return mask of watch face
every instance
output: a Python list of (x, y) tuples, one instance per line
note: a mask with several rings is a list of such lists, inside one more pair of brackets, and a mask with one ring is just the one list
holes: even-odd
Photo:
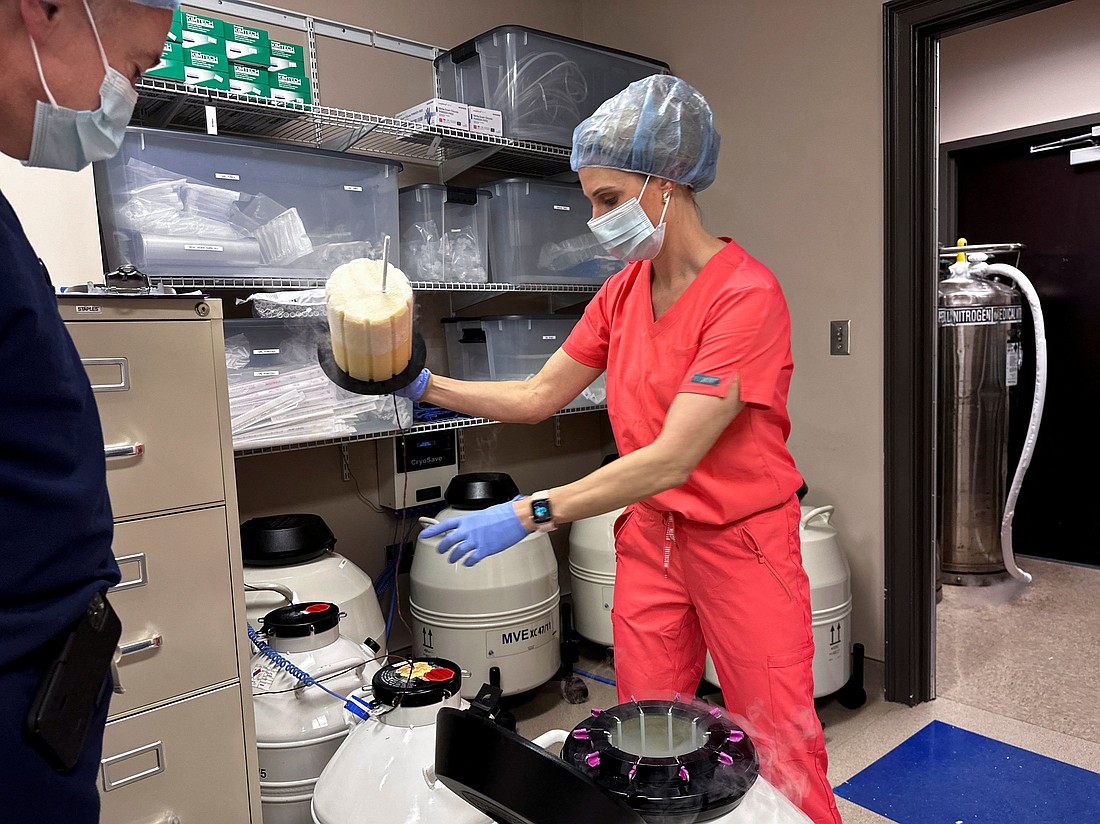
[(546, 499), (538, 499), (532, 501), (532, 512), (534, 523), (546, 523), (552, 521), (552, 515), (550, 507), (550, 502)]

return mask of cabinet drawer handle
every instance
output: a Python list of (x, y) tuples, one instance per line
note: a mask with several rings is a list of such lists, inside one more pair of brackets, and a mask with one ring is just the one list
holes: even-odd
[(130, 387), (130, 383), (127, 358), (81, 358), (81, 362), (86, 368), (90, 366), (118, 366), (120, 370), (120, 378), (118, 383), (102, 384), (92, 384), (93, 392), (127, 391)]
[(105, 445), (104, 450), (104, 454), (106, 459), (130, 457), (140, 456), (144, 454), (145, 448), (143, 443), (119, 443)]
[[(162, 741), (156, 741), (150, 744), (101, 760), (101, 772), (104, 791), (108, 792), (165, 771), (165, 759)], [(126, 760), (137, 758), (150, 753), (155, 759), (155, 765), (143, 769), (122, 778), (112, 779), (108, 773), (110, 768)]]
[(137, 564), (137, 577), (129, 580), (120, 581), (120, 583), (110, 589), (111, 592), (117, 592), (146, 585), (149, 581), (146, 554), (142, 552), (124, 556), (116, 557), (116, 562), (120, 568), (127, 564)]
[(138, 641), (126, 644), (119, 645), (119, 650), (123, 656), (139, 652), (148, 649), (161, 647), (163, 643), (163, 638), (159, 633), (148, 638)]

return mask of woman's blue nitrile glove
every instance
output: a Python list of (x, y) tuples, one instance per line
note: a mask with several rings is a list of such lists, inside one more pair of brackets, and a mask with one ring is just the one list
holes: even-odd
[[(430, 538), (448, 532), (437, 547), (440, 554), (453, 550), (448, 560), (453, 564), (464, 558), (464, 564), (469, 567), (489, 556), (500, 552), (516, 544), (529, 534), (516, 514), (512, 502), (506, 502), (461, 517), (449, 518), (428, 527), (421, 532), (421, 537)], [(513, 501), (524, 497), (518, 495)]]
[(414, 380), (406, 386), (393, 392), (396, 396), (409, 399), (415, 402), (421, 399), (426, 389), (431, 373), (427, 368), (423, 368)]

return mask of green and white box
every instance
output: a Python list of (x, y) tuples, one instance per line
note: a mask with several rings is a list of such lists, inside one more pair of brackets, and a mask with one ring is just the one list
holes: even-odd
[(182, 62), (183, 58), (183, 50), (181, 42), (174, 42), (166, 41), (163, 47), (161, 56), (162, 60), (170, 60), (178, 62)]
[(229, 90), (236, 93), (266, 99), (270, 98), (271, 94), (270, 86), (263, 84), (229, 78)]
[(222, 39), (207, 34), (183, 30), (183, 49), (185, 53), (191, 52), (207, 54), (214, 57), (225, 59), (224, 43)]
[(213, 71), (228, 77), (229, 64), (224, 55), (220, 54), (209, 54), (205, 52), (185, 49), (183, 53), (183, 62), (185, 66)]
[(172, 21), (166, 37), (166, 42), (171, 43), (178, 44), (182, 43), (182, 34), (183, 22), (182, 11), (177, 8), (173, 13)]
[(231, 91), (241, 94), (252, 95), (265, 98), (270, 97), (270, 86), (268, 82), (268, 69), (239, 63), (229, 63), (229, 82)]
[(300, 77), (306, 77), (306, 64), (304, 46), (271, 39), (270, 44), (271, 58), (269, 64), (269, 69), (273, 73), (296, 75)]
[(230, 91), (228, 76), (211, 70), (193, 67), (185, 66), (184, 84), (192, 86), (217, 89)]
[(181, 16), (183, 31), (188, 32), (204, 34), (222, 41), (225, 36), (225, 22), (219, 19), (182, 11)]
[(310, 95), (310, 81), (306, 78), (295, 75), (291, 75), (268, 72), (269, 83), (273, 90), (277, 89), (295, 92), (301, 92), (308, 101)]
[(270, 95), (271, 99), (284, 102), (305, 104), (309, 104), (312, 102), (308, 91), (299, 91), (277, 88), (273, 86), (270, 90)]
[(193, 14), (189, 12), (183, 12), (182, 44), (185, 53), (189, 52), (200, 53), (225, 58), (224, 33), (225, 25), (223, 21), (213, 18)]
[(182, 60), (162, 59), (160, 62), (143, 73), (145, 77), (157, 78), (184, 82), (186, 69)]
[(266, 30), (235, 24), (227, 23), (225, 25), (225, 54), (229, 61), (247, 64), (268, 69), (271, 58), (271, 51), (269, 34)]

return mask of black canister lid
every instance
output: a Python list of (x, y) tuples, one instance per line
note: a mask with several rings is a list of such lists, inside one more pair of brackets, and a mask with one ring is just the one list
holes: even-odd
[(451, 507), (462, 510), (478, 510), (509, 501), (519, 494), (519, 490), (513, 479), (505, 473), (482, 472), (460, 474), (453, 477), (448, 486), (444, 498)]
[(442, 658), (415, 658), (384, 667), (374, 674), (372, 681), (373, 696), (376, 701), (389, 706), (422, 707), (439, 703), (459, 693), (461, 686), (461, 671), (457, 664)]
[(340, 619), (340, 609), (335, 604), (326, 602), (307, 602), (279, 608), (268, 613), (262, 620), (264, 634), (280, 638), (297, 638), (314, 636), (338, 626)]
[(589, 776), (497, 723), (474, 712), (445, 707), (438, 711), (436, 729), (435, 772), (444, 785), (480, 811), (501, 824), (574, 824), (578, 822), (599, 822), (603, 824), (646, 824), (646, 819), (621, 799), (607, 792)]
[(242, 555), (244, 565), (256, 567), (287, 566), (311, 561), (333, 549), (336, 539), (329, 527), (320, 516), (313, 514), (282, 514), (252, 518), (241, 525)]
[[(593, 780), (610, 795), (618, 797), (652, 824), (688, 824), (720, 818), (736, 808), (757, 779), (759, 771), (758, 755), (750, 737), (722, 711), (696, 702), (645, 700), (622, 704), (597, 713), (574, 729), (562, 748), (561, 759)], [(649, 750), (638, 753), (638, 746)]]

